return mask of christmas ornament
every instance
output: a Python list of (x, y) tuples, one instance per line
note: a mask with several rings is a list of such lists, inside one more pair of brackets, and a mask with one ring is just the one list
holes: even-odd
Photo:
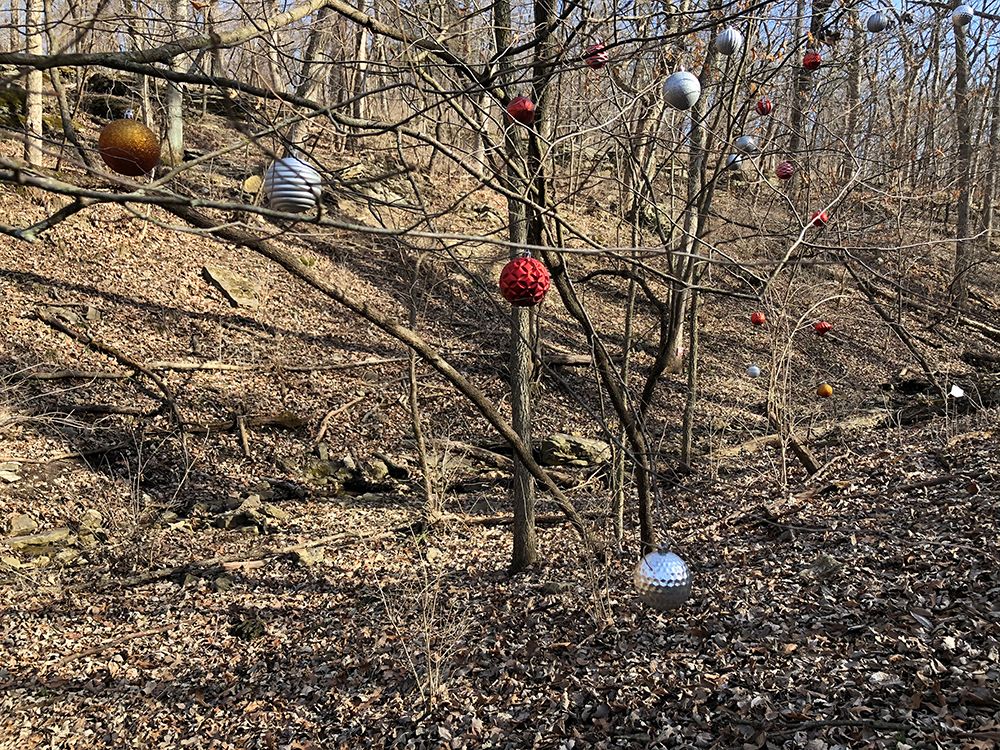
[(154, 169), (160, 161), (161, 146), (158, 137), (142, 123), (132, 119), (119, 119), (111, 122), (104, 127), (99, 135), (98, 148), (100, 155), (109, 168), (118, 173), (129, 176), (140, 176)]
[(587, 66), (594, 70), (603, 68), (609, 61), (609, 56), (603, 43), (596, 43), (586, 48), (584, 55), (584, 60)]
[(635, 587), (641, 600), (650, 607), (662, 611), (674, 609), (684, 604), (689, 599), (691, 588), (691, 576), (687, 564), (678, 556), (671, 552), (661, 550), (648, 553), (639, 561), (634, 571), (633, 578)]
[(820, 320), (815, 323), (813, 327), (816, 334), (823, 336), (830, 332), (833, 328), (832, 324), (824, 320)]
[(885, 13), (881, 11), (877, 11), (868, 16), (866, 23), (867, 31), (874, 33), (879, 33), (887, 29), (889, 25), (889, 19)]
[(829, 398), (833, 395), (833, 391), (832, 386), (827, 383), (822, 383), (817, 389), (817, 396), (821, 398)]
[(764, 312), (760, 311), (754, 311), (750, 317), (750, 321), (754, 326), (761, 327), (766, 324), (766, 317)]
[(502, 296), (515, 307), (529, 307), (539, 304), (551, 286), (551, 277), (545, 265), (538, 260), (528, 255), (512, 259), (504, 266), (500, 275), (499, 286)]
[(762, 373), (761, 368), (756, 365), (751, 365), (747, 370), (747, 375), (751, 378), (755, 379), (760, 377)]
[(727, 157), (726, 168), (732, 170), (737, 171), (742, 168), (742, 163), (746, 157), (741, 154), (731, 154)]
[(701, 91), (701, 86), (698, 78), (693, 74), (687, 71), (679, 71), (669, 75), (664, 84), (664, 97), (666, 102), (675, 109), (684, 110), (690, 109), (698, 101)]
[(812, 215), (810, 221), (810, 225), (816, 227), (821, 227), (826, 225), (829, 220), (829, 214), (825, 211), (815, 211)]
[(773, 104), (769, 98), (765, 97), (757, 102), (755, 109), (758, 115), (765, 116), (769, 115), (773, 109)]
[(744, 153), (751, 154), (757, 152), (758, 148), (756, 141), (752, 136), (746, 135), (742, 135), (736, 139), (735, 144), (736, 149)]
[(957, 26), (966, 26), (972, 21), (975, 15), (975, 11), (972, 6), (965, 4), (961, 4), (955, 8), (951, 16), (953, 24)]
[(318, 171), (303, 161), (292, 156), (274, 161), (264, 173), (263, 188), (271, 208), (277, 211), (300, 213), (314, 208), (320, 200), (322, 179)]
[(815, 50), (809, 50), (804, 56), (802, 65), (807, 71), (814, 71), (820, 68), (822, 62), (822, 58), (819, 52)]
[(961, 398), (965, 396), (965, 392), (963, 388), (956, 384), (953, 384), (949, 392), (949, 395), (956, 399)]
[(529, 97), (520, 96), (511, 100), (506, 107), (506, 112), (511, 119), (523, 125), (532, 125), (535, 120), (536, 114), (536, 107), (533, 101)]
[(794, 165), (789, 161), (784, 161), (779, 163), (776, 169), (776, 176), (782, 180), (788, 180), (794, 175)]
[(727, 56), (738, 54), (741, 50), (743, 46), (744, 40), (742, 33), (734, 27), (728, 27), (715, 37), (714, 44), (715, 49), (721, 54)]

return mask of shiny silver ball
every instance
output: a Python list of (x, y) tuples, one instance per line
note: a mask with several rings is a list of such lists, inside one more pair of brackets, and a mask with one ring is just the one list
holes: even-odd
[(321, 176), (314, 168), (296, 157), (287, 157), (276, 161), (269, 166), (264, 175), (263, 186), (270, 205), (274, 210), (293, 213), (305, 212), (316, 206), (321, 196)]
[(747, 135), (743, 135), (736, 139), (735, 144), (736, 149), (744, 153), (750, 154), (754, 153), (759, 149), (755, 139), (751, 136)]
[(964, 26), (969, 24), (975, 16), (975, 11), (973, 7), (967, 4), (961, 4), (955, 8), (952, 14), (952, 20), (955, 25), (960, 26)]
[(886, 14), (881, 11), (876, 11), (867, 17), (866, 26), (868, 31), (874, 33), (879, 33), (886, 30), (889, 25), (889, 20)]
[(691, 588), (691, 576), (687, 564), (675, 553), (664, 551), (655, 551), (647, 554), (638, 562), (633, 574), (634, 585), (640, 598), (646, 605), (661, 611), (671, 610), (681, 606), (689, 599)]
[(669, 105), (675, 109), (684, 110), (691, 109), (700, 97), (701, 91), (700, 81), (695, 75), (687, 71), (679, 71), (669, 75), (664, 84), (664, 98)]
[(734, 27), (728, 27), (721, 32), (716, 36), (713, 44), (716, 50), (721, 54), (727, 56), (737, 54), (741, 51), (744, 42), (744, 38), (741, 32)]
[(727, 157), (726, 166), (727, 169), (737, 171), (741, 169), (745, 156), (741, 154), (731, 154)]
[(761, 376), (762, 372), (760, 367), (756, 365), (751, 365), (747, 370), (747, 375), (751, 378), (757, 379)]

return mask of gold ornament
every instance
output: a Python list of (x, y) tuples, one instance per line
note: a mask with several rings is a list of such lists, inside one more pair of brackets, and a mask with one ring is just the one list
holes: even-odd
[(159, 139), (152, 131), (140, 122), (130, 119), (121, 119), (113, 121), (104, 127), (100, 133), (98, 147), (101, 156), (110, 169), (120, 174), (131, 176), (140, 176), (152, 170), (159, 163), (161, 150)]

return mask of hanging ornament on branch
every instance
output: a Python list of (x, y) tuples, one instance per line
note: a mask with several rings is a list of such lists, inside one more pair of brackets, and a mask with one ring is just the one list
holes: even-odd
[(760, 367), (756, 365), (750, 365), (747, 370), (747, 374), (750, 378), (755, 379), (759, 378), (763, 372)]
[(271, 209), (291, 213), (302, 213), (310, 210), (318, 204), (321, 196), (322, 180), (318, 171), (300, 159), (291, 156), (274, 161), (264, 173), (263, 188)]
[(157, 166), (160, 160), (161, 148), (160, 142), (156, 135), (145, 125), (133, 119), (119, 119), (111, 122), (104, 127), (99, 135), (98, 148), (100, 155), (109, 168), (120, 174), (128, 176), (140, 176), (149, 172)]
[(633, 579), (635, 587), (640, 598), (646, 605), (661, 611), (672, 610), (684, 604), (690, 596), (691, 588), (691, 576), (687, 564), (676, 554), (662, 549), (647, 554), (639, 561), (634, 570)]
[(832, 397), (833, 393), (833, 389), (831, 385), (827, 383), (823, 383), (818, 386), (817, 391), (817, 396), (821, 398), (828, 398)]
[(878, 33), (885, 31), (889, 25), (889, 19), (885, 12), (880, 11), (876, 11), (867, 17), (866, 27), (869, 32)]
[(604, 67), (609, 61), (609, 56), (603, 43), (595, 43), (586, 48), (584, 55), (585, 64), (592, 69), (598, 70)]
[(679, 71), (669, 75), (664, 84), (664, 99), (672, 107), (679, 110), (687, 110), (694, 106), (700, 97), (701, 87), (699, 79), (689, 71)]
[(954, 25), (959, 26), (965, 26), (971, 23), (975, 15), (975, 11), (973, 7), (967, 4), (959, 4), (954, 10), (951, 17)]
[(743, 34), (739, 30), (731, 26), (725, 29), (715, 37), (713, 44), (717, 52), (722, 55), (727, 56), (738, 54), (742, 50), (744, 42)]
[(755, 110), (758, 115), (765, 116), (770, 115), (773, 109), (773, 103), (769, 98), (765, 97), (756, 102)]
[(726, 168), (733, 171), (739, 171), (742, 167), (745, 156), (741, 154), (731, 154), (727, 157)]
[(750, 319), (751, 324), (756, 327), (763, 327), (766, 323), (766, 316), (764, 312), (760, 311), (756, 311), (751, 314)]
[(503, 268), (500, 275), (499, 286), (502, 296), (512, 305), (518, 307), (530, 307), (540, 303), (551, 286), (551, 277), (545, 265), (538, 260), (527, 254), (521, 257), (511, 259)]
[(809, 71), (814, 71), (820, 68), (822, 63), (822, 58), (819, 52), (815, 50), (810, 50), (804, 54), (802, 66)]
[(824, 227), (829, 221), (829, 215), (827, 211), (824, 210), (820, 211), (815, 211), (812, 215), (810, 221), (810, 226), (817, 227)]
[(737, 138), (734, 145), (738, 151), (747, 154), (752, 154), (758, 152), (758, 146), (755, 139), (751, 136), (747, 135), (742, 135)]
[(795, 170), (792, 162), (786, 160), (778, 164), (775, 173), (779, 180), (789, 180), (793, 175)]
[(509, 118), (523, 125), (529, 126), (534, 123), (536, 116), (536, 104), (529, 98), (522, 95), (511, 100), (506, 107), (506, 111)]
[(824, 336), (828, 333), (833, 329), (833, 325), (827, 321), (821, 320), (815, 323), (813, 327), (816, 334), (820, 336)]

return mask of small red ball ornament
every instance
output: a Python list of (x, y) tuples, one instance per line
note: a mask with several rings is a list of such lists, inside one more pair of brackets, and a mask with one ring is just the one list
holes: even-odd
[(539, 304), (551, 286), (551, 277), (545, 265), (538, 260), (529, 256), (513, 258), (504, 267), (500, 275), (499, 286), (502, 296), (515, 307), (529, 307)]
[(820, 320), (813, 325), (815, 333), (823, 337), (833, 329), (833, 325), (826, 321)]
[(773, 104), (769, 98), (765, 97), (757, 102), (755, 109), (758, 115), (765, 116), (769, 115), (773, 109)]
[(781, 180), (788, 180), (794, 175), (794, 165), (789, 161), (783, 161), (776, 167), (776, 176)]
[(810, 225), (816, 227), (824, 227), (829, 221), (829, 214), (825, 211), (816, 211), (811, 215)]
[(764, 312), (760, 311), (754, 311), (750, 317), (750, 321), (753, 325), (757, 327), (763, 327), (766, 323), (766, 317)]
[(584, 55), (584, 60), (587, 66), (595, 70), (603, 68), (609, 61), (609, 56), (603, 43), (596, 43), (586, 48)]
[(819, 52), (815, 50), (809, 50), (804, 56), (802, 65), (806, 70), (813, 71), (819, 69), (822, 63), (822, 58)]
[(511, 100), (506, 107), (506, 112), (511, 119), (523, 125), (531, 125), (535, 121), (536, 113), (536, 107), (533, 101), (529, 97), (520, 96)]

